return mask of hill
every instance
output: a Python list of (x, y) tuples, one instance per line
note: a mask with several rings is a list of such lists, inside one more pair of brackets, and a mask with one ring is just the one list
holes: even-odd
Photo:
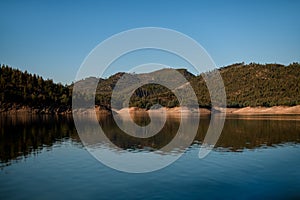
[[(249, 106), (253, 107), (262, 106), (266, 107), (277, 106), (291, 106), (300, 105), (300, 63), (293, 63), (287, 66), (276, 64), (260, 64), (252, 63), (248, 64), (240, 63), (220, 68), (219, 70), (224, 82), (227, 98), (227, 106), (234, 108), (241, 108)], [(26, 107), (41, 113), (53, 113), (70, 112), (71, 106), (73, 85), (64, 85), (55, 83), (51, 80), (46, 80), (37, 75), (15, 69), (3, 64), (0, 69), (0, 111), (4, 112), (6, 111), (15, 110)], [(127, 87), (122, 88), (124, 93), (133, 93), (130, 99), (130, 106), (132, 106), (149, 109), (153, 105), (157, 103), (170, 108), (178, 106), (179, 102), (172, 90), (157, 84), (149, 83), (133, 91)], [(141, 79), (149, 78), (154, 73), (157, 75), (169, 72), (166, 68), (155, 72), (140, 74), (126, 74), (122, 72), (113, 75), (106, 79), (100, 79), (92, 77), (79, 81), (80, 85), (84, 91), (89, 83), (98, 83), (95, 102), (99, 106), (106, 109), (110, 109), (110, 102), (112, 91), (118, 81), (125, 75), (130, 77), (130, 82), (135, 84)], [(178, 72), (182, 74), (191, 84), (197, 96), (200, 107), (205, 107), (209, 108), (211, 105), (208, 91), (205, 83), (201, 75), (196, 76), (190, 73), (185, 69), (178, 69)], [(121, 103), (118, 108), (123, 108)], [(121, 97), (120, 102), (124, 101)]]
[[(253, 63), (248, 64), (240, 63), (220, 68), (219, 70), (224, 82), (227, 99), (227, 107), (235, 107), (240, 108), (249, 106), (253, 107), (262, 106), (266, 107), (277, 106), (294, 106), (300, 104), (300, 67), (299, 63), (293, 63), (287, 66), (276, 64), (265, 64), (265, 65)], [(209, 106), (209, 100), (206, 86), (201, 76), (198, 76), (192, 80), (192, 84), (200, 101), (199, 102), (200, 106)]]
[(67, 111), (71, 108), (71, 91), (68, 86), (64, 86), (61, 84), (57, 84), (50, 80), (49, 79), (45, 80), (41, 77), (35, 74), (31, 74), (27, 72), (28, 71), (23, 72), (17, 69), (14, 69), (8, 66), (2, 65), (0, 69), (0, 112), (10, 111), (14, 111), (22, 108), (26, 108), (29, 112), (50, 113), (59, 113)]

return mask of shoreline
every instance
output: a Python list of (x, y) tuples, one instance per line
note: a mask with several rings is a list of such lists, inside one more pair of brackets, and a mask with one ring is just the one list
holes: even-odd
[[(155, 110), (148, 110), (136, 107), (124, 108), (120, 110), (111, 110), (103, 108), (97, 105), (95, 108), (97, 115), (109, 115), (113, 112), (122, 115), (126, 114), (128, 112), (133, 115), (154, 114), (159, 114), (165, 111), (169, 115), (181, 115), (179, 114), (187, 115), (194, 114), (200, 111), (200, 115), (209, 115), (212, 113), (211, 109), (205, 108), (194, 109), (190, 109), (183, 107), (166, 108), (162, 108)], [(284, 106), (262, 107), (255, 107), (233, 108), (226, 108), (226, 115), (291, 115), (295, 114), (296, 115), (300, 115), (300, 105), (295, 106)], [(67, 107), (45, 108), (32, 108), (27, 106), (23, 106), (17, 107), (18, 106), (3, 110), (5, 109), (0, 110), (0, 114), (40, 114), (45, 115), (43, 114), (56, 115), (72, 115), (72, 110)], [(87, 114), (91, 113), (92, 109), (80, 109), (74, 112), (82, 114)], [(222, 113), (225, 111), (223, 110), (214, 109), (216, 113)]]
[[(226, 112), (225, 110), (226, 115), (291, 115), (295, 114), (296, 115), (300, 115), (300, 105), (296, 105), (298, 106), (284, 106), (262, 107), (255, 107), (233, 108), (226, 108)], [(119, 114), (123, 114), (124, 112), (129, 111), (129, 113), (139, 114), (140, 113), (157, 113), (164, 112), (160, 109), (156, 110), (147, 110), (139, 108), (131, 107), (133, 108), (127, 108), (115, 111)], [(200, 113), (200, 115), (209, 115), (212, 113), (211, 109), (205, 108), (193, 109), (191, 110), (187, 108), (182, 108), (182, 112), (181, 114), (192, 114), (197, 112), (198, 110)], [(165, 109), (167, 114), (174, 115), (180, 114), (180, 112), (181, 108), (179, 107), (175, 107), (173, 108), (167, 108)], [(216, 109), (215, 112), (218, 113), (224, 113), (224, 109), (220, 110)]]
[(295, 114), (299, 115), (300, 113), (300, 105), (296, 105), (298, 106), (282, 106), (264, 107), (253, 107), (235, 108), (227, 108), (226, 110), (226, 114), (246, 115), (290, 115)]

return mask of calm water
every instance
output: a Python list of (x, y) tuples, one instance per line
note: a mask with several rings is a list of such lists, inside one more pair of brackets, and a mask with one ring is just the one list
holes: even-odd
[[(278, 199), (300, 199), (300, 116), (233, 116), (227, 117), (223, 131), (215, 149), (204, 159), (198, 159), (199, 146), (205, 135), (209, 122), (209, 117), (201, 117), (199, 130), (194, 142), (182, 157), (170, 166), (158, 171), (142, 174), (130, 174), (121, 172), (108, 168), (95, 159), (86, 151), (81, 143), (75, 128), (72, 118), (64, 117), (38, 116), (1, 116), (0, 125), (0, 199), (141, 199), (219, 199), (223, 198), (238, 199), (263, 199), (267, 198)], [(111, 118), (101, 118), (100, 122), (109, 139), (122, 148), (131, 150), (157, 149), (166, 144), (174, 135), (174, 130), (178, 129), (179, 123), (177, 119), (169, 119), (160, 134), (149, 139), (138, 140), (121, 133)], [(147, 119), (140, 118), (135, 122), (140, 124), (147, 123)]]

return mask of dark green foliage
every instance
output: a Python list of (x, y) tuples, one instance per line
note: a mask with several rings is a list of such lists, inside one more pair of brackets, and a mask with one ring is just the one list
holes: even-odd
[(45, 80), (41, 77), (34, 74), (34, 75), (27, 73), (27, 71), (23, 72), (19, 70), (10, 68), (10, 67), (2, 65), (0, 69), (0, 101), (2, 106), (14, 103), (14, 104), (30, 106), (31, 107), (49, 107), (66, 106), (71, 105), (71, 91), (68, 87), (61, 84), (56, 84), (51, 80)]
[(178, 101), (176, 97), (173, 93), (172, 91), (165, 87), (157, 84), (147, 84), (137, 89), (132, 96), (130, 100), (130, 106), (133, 107), (137, 107), (149, 109), (156, 104), (160, 104), (161, 106), (168, 107), (174, 107), (178, 105), (179, 105)]
[(251, 63), (247, 65), (242, 64), (233, 66), (229, 66), (221, 69), (221, 75), (224, 81), (227, 97), (227, 101), (228, 107), (262, 106), (268, 107), (281, 105), (288, 106), (300, 105), (300, 66), (298, 63), (294, 63), (287, 66), (276, 64), (268, 64), (264, 65)]

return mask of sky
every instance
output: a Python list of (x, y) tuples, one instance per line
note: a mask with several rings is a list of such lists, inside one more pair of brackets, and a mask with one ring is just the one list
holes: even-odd
[[(274, 63), (288, 64), (292, 62), (300, 62), (300, 1), (269, 1), (265, 0), (261, 1), (252, 0), (238, 1), (230, 0), (226, 1), (174, 0), (153, 0), (149, 1), (139, 0), (116, 1), (112, 0), (106, 1), (45, 1), (25, 1), (3, 0), (0, 3), (1, 12), (0, 23), (0, 63), (41, 75), (45, 78), (49, 78), (62, 83), (71, 83), (74, 79), (79, 68), (86, 57), (99, 43), (117, 33), (135, 28), (148, 27), (161, 27), (175, 30), (185, 34), (197, 41), (207, 51), (218, 67), (220, 67), (239, 62)], [(173, 67), (182, 67), (183, 63), (173, 61), (169, 65), (179, 65)], [(115, 70), (124, 71), (120, 64)]]

